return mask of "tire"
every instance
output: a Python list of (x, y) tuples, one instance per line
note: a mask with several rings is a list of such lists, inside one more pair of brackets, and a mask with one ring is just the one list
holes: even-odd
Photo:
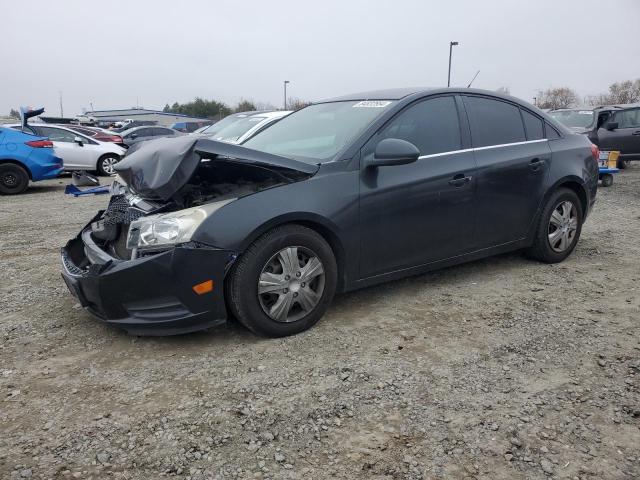
[(612, 174), (604, 174), (601, 179), (601, 183), (602, 187), (610, 187), (614, 182), (614, 178)]
[(106, 154), (101, 157), (98, 161), (96, 170), (100, 176), (114, 176), (116, 171), (112, 168), (120, 161), (120, 157), (116, 154)]
[[(583, 221), (583, 210), (580, 200), (575, 192), (566, 188), (560, 188), (551, 195), (540, 216), (535, 233), (533, 245), (525, 252), (532, 258), (547, 263), (557, 263), (562, 261), (570, 255), (579, 240)], [(565, 211), (569, 203), (571, 207), (568, 218), (560, 213)], [(566, 225), (566, 231), (564, 226), (556, 228), (556, 224)], [(561, 231), (552, 238), (550, 234)], [(557, 213), (552, 219), (553, 212)], [(566, 237), (563, 232), (567, 232)]]
[(29, 174), (22, 166), (14, 164), (0, 164), (0, 193), (7, 195), (19, 194), (23, 192), (28, 188), (29, 182)]
[(257, 335), (272, 337), (279, 337), (297, 334), (310, 328), (324, 315), (334, 296), (337, 283), (337, 267), (335, 257), (329, 244), (315, 231), (304, 226), (290, 224), (274, 228), (256, 240), (236, 262), (227, 278), (226, 287), (227, 304), (233, 315), (246, 327)]
[(629, 164), (630, 163), (626, 160), (618, 160), (617, 163), (617, 168), (621, 169), (625, 169), (628, 168)]

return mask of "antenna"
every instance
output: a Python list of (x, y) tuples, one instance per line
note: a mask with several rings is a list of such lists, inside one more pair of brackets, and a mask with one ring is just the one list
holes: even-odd
[(470, 88), (472, 84), (473, 83), (480, 72), (480, 70), (478, 70), (472, 79), (467, 86), (467, 88)]

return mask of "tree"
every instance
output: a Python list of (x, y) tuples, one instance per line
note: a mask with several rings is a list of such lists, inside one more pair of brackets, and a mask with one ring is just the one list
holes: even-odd
[(256, 106), (252, 101), (244, 99), (241, 99), (237, 106), (236, 106), (234, 110), (236, 113), (240, 112), (253, 111), (257, 110)]
[(183, 104), (175, 102), (170, 108), (168, 104), (164, 107), (163, 111), (169, 113), (177, 113), (196, 117), (214, 119), (222, 118), (224, 112), (229, 112), (229, 108), (224, 103), (213, 100), (206, 100), (198, 97), (191, 102)]
[(585, 102), (593, 106), (624, 104), (635, 103), (640, 101), (640, 79), (638, 79), (634, 81), (628, 80), (614, 83), (609, 86), (609, 93), (593, 95), (586, 97)]
[(9, 117), (12, 118), (19, 119), (20, 117), (20, 115), (18, 111), (12, 108), (11, 108), (9, 113)]
[(633, 81), (629, 80), (618, 83), (613, 83), (609, 88), (608, 103), (615, 104), (625, 104), (634, 103), (640, 101), (640, 79)]
[(299, 98), (293, 97), (289, 97), (287, 101), (287, 110), (291, 110), (295, 111), (303, 108), (312, 104), (310, 101), (303, 100)]
[(568, 87), (561, 87), (557, 88), (550, 88), (544, 91), (539, 91), (537, 98), (537, 107), (544, 109), (549, 109), (566, 108), (574, 106), (578, 103), (578, 96), (573, 90)]

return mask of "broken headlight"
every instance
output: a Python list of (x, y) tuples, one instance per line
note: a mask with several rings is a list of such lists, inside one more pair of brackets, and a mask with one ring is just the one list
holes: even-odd
[(141, 218), (131, 223), (127, 239), (127, 249), (150, 250), (161, 249), (178, 244), (189, 242), (193, 234), (203, 221), (217, 210), (236, 199), (230, 199), (164, 214), (152, 215)]
[(111, 187), (110, 185), (109, 193), (112, 195), (124, 194), (126, 189), (126, 182), (119, 176), (121, 175), (116, 175), (112, 182)]

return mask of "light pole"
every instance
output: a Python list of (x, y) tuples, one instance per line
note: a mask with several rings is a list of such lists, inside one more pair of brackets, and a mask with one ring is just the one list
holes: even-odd
[(455, 46), (459, 45), (459, 42), (455, 41), (452, 42), (450, 42), (449, 62), (448, 73), (448, 78), (447, 87), (450, 87), (451, 67), (452, 55), (452, 50), (453, 46)]
[(287, 108), (287, 84), (291, 83), (289, 82), (291, 81), (285, 80), (284, 83), (284, 110), (288, 109)]

